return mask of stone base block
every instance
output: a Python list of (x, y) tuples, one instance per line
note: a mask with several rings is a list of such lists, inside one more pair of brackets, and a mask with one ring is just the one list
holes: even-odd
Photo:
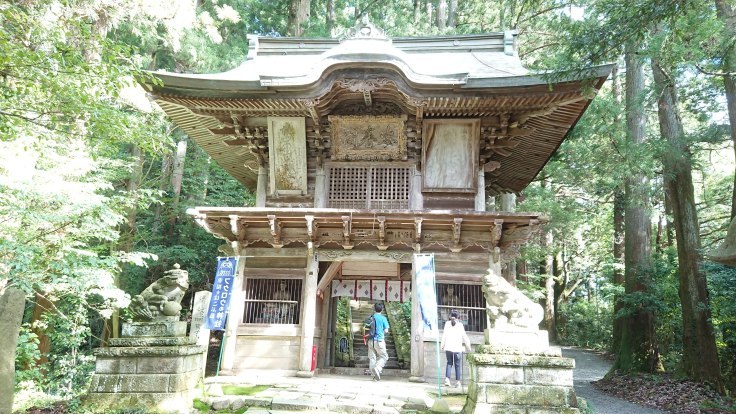
[(139, 337), (173, 337), (186, 336), (187, 323), (183, 321), (154, 321), (152, 322), (131, 322), (123, 323), (122, 328), (122, 338)]
[(193, 371), (171, 374), (94, 374), (90, 386), (90, 393), (174, 393), (196, 388), (201, 377), (201, 371), (195, 370)]
[(580, 414), (579, 408), (565, 407), (550, 408), (513, 406), (484, 403), (479, 403), (468, 401), (462, 412), (469, 413), (498, 414)]
[(533, 351), (541, 351), (549, 348), (549, 341), (547, 331), (539, 330), (528, 330), (518, 329), (510, 328), (492, 328), (486, 330), (486, 344), (499, 348), (504, 348), (527, 349)]
[(467, 359), (470, 366), (470, 381), (468, 389), (468, 399), (464, 410), (465, 414), (478, 413), (506, 413), (517, 414), (578, 413), (577, 400), (573, 387), (573, 376), (574, 360), (561, 357), (559, 349), (553, 348), (538, 351), (524, 350), (517, 348), (508, 353), (497, 353), (506, 348), (500, 348), (496, 345), (478, 346), (478, 353), (468, 355)]
[(196, 355), (200, 355), (205, 352), (206, 347), (198, 345), (189, 345), (187, 346), (157, 347), (119, 347), (97, 348), (93, 350), (93, 354), (98, 357), (150, 357), (154, 358), (178, 356)]
[(169, 356), (163, 355), (154, 357), (138, 356), (131, 357), (98, 355), (96, 360), (95, 374), (176, 374), (186, 372), (195, 371), (201, 368), (202, 361), (201, 354), (193, 354), (191, 355), (183, 355)]
[(109, 346), (114, 347), (144, 347), (175, 346), (196, 345), (196, 339), (185, 336), (179, 336), (175, 337), (138, 337), (116, 338), (111, 338), (109, 341)]
[(190, 413), (192, 409), (192, 403), (193, 399), (199, 397), (199, 393), (193, 390), (168, 393), (152, 393), (148, 392), (130, 393), (91, 393), (85, 398), (84, 403), (86, 407), (95, 411), (103, 413), (122, 408), (133, 409), (139, 408), (144, 410), (165, 413)]
[(193, 397), (197, 394), (198, 385), (203, 378), (204, 346), (190, 345), (191, 341), (186, 337), (144, 337), (142, 338), (124, 338), (113, 342), (116, 346), (95, 349), (96, 361), (96, 370), (92, 377), (88, 396), (86, 400), (93, 410), (108, 412), (115, 409), (130, 408), (140, 408), (155, 412), (190, 412)]

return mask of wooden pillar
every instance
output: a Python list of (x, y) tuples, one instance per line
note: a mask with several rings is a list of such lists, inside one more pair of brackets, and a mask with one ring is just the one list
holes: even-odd
[(265, 207), (266, 203), (266, 199), (268, 182), (268, 170), (267, 166), (259, 166), (257, 183), (256, 198), (256, 207)]
[(314, 373), (311, 371), (312, 349), (314, 342), (316, 315), (316, 299), (318, 268), (318, 262), (313, 251), (309, 250), (307, 260), (306, 273), (302, 293), (302, 317), (300, 322), (301, 328), (301, 338), (299, 362), (297, 376), (302, 377), (312, 377)]
[(486, 211), (485, 183), (484, 170), (485, 169), (481, 168), (478, 173), (478, 177), (477, 186), (478, 186), (475, 200), (475, 211)]
[(244, 273), (246, 258), (239, 246), (235, 249), (239, 256), (237, 273), (233, 283), (232, 292), (233, 292), (229, 306), (224, 339), (221, 364), (220, 369), (220, 373), (225, 373), (229, 374), (233, 373), (236, 358), (237, 330), (242, 322), (244, 307), (244, 294), (243, 289)]
[(415, 167), (413, 169), (411, 188), (410, 204), (409, 207), (412, 210), (419, 210), (423, 209), (422, 182), (422, 172)]
[(516, 202), (516, 195), (512, 193), (501, 194), (501, 211), (508, 212), (515, 212)]
[(318, 366), (324, 369), (327, 365), (326, 360), (329, 354), (328, 349), (328, 343), (330, 328), (330, 321), (331, 289), (323, 295), (321, 306), (320, 331), (320, 339), (318, 349)]
[(496, 211), (496, 196), (492, 196), (487, 198), (486, 203), (486, 210), (484, 211), (492, 212)]
[(416, 269), (412, 266), (411, 295), (411, 333), (410, 344), (411, 348), (410, 361), (410, 376), (409, 380), (413, 382), (424, 382), (424, 353), (423, 330), (423, 326), (418, 298), (417, 287), (417, 278)]
[(323, 166), (316, 168), (315, 178), (314, 201), (314, 208), (322, 208), (326, 207), (325, 174), (325, 170)]

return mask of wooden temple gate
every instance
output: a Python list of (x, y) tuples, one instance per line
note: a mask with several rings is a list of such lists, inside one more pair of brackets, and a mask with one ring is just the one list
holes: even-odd
[[(275, 369), (311, 376), (313, 345), (317, 346), (317, 367), (329, 367), (333, 356), (329, 334), (333, 321), (332, 281), (341, 280), (346, 263), (390, 263), (397, 272), (379, 278), (387, 283), (411, 282), (400, 270), (410, 268), (413, 253), (435, 253), (441, 314), (457, 304), (451, 295), (474, 296), (491, 261), (510, 262), (544, 219), (540, 214), (485, 211), (488, 197), (521, 191), (536, 176), (590, 103), (589, 87), (599, 88), (612, 67), (598, 67), (584, 79), (565, 79), (552, 84), (525, 71), (513, 49), (513, 32), (466, 36), (389, 39), (372, 26), (366, 24), (344, 39), (251, 38), (247, 61), (232, 71), (208, 76), (154, 72), (163, 84), (145, 84), (165, 112), (221, 166), (256, 194), (256, 207), (199, 207), (189, 212), (203, 228), (225, 241), (228, 254), (240, 256), (238, 297), (232, 301), (226, 334), (233, 339), (226, 342), (221, 369), (237, 373), (252, 369)], [(411, 374), (417, 379), (431, 374), (424, 366), (426, 348), (420, 329), (418, 305), (412, 301)], [(468, 324), (475, 342), (482, 342), (480, 323)]]

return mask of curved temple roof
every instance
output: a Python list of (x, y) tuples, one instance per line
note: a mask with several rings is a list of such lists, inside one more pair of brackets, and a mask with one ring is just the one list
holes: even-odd
[(258, 168), (258, 156), (245, 147), (233, 147), (239, 128), (265, 126), (266, 116), (302, 116), (313, 119), (314, 124), (323, 124), (329, 115), (345, 105), (388, 103), (417, 118), (482, 118), (481, 162), (487, 166), (487, 190), (491, 195), (506, 192), (520, 192), (538, 173), (581, 115), (612, 69), (612, 65), (600, 66), (583, 76), (558, 80), (553, 83), (525, 70), (513, 49), (514, 33), (388, 39), (372, 26), (364, 24), (348, 39), (261, 38), (251, 35), (247, 60), (237, 68), (223, 73), (197, 75), (153, 72), (164, 85), (149, 83), (144, 85), (168, 115), (234, 177), (250, 188), (255, 186)]

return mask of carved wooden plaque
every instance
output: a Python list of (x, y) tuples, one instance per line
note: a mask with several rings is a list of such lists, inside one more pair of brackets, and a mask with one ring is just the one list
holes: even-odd
[(424, 120), (423, 127), (423, 192), (475, 192), (477, 188), (478, 160), (480, 125), (480, 119), (446, 119), (444, 120)]
[(301, 117), (267, 117), (269, 145), (270, 191), (271, 195), (307, 195), (307, 171), (305, 118)]
[(368, 161), (383, 160), (407, 160), (407, 154), (405, 128), (406, 115), (400, 116), (330, 116), (332, 140), (331, 147), (333, 160), (364, 160)]

